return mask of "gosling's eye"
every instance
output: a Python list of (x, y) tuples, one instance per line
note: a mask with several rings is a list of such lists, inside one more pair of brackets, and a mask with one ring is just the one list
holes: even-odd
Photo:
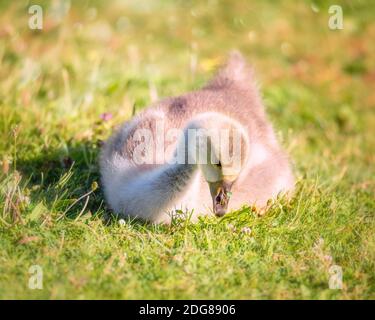
[(222, 166), (220, 160), (217, 165), (216, 163), (216, 166), (219, 168), (223, 167)]

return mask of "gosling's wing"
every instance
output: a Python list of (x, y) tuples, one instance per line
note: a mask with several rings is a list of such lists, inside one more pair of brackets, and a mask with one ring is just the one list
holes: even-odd
[(251, 86), (255, 85), (254, 75), (254, 71), (252, 67), (247, 63), (245, 59), (240, 52), (236, 51), (232, 51), (229, 56), (225, 64), (218, 70), (216, 74), (213, 78), (204, 88), (207, 89), (214, 90), (237, 89), (248, 90), (250, 85)]

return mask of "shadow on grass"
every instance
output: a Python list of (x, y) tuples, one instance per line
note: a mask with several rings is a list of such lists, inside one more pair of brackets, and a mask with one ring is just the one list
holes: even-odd
[[(100, 178), (98, 160), (100, 148), (99, 143), (91, 142), (72, 142), (59, 149), (49, 149), (30, 159), (17, 159), (17, 171), (21, 173), (27, 189), (30, 195), (30, 201), (36, 205), (43, 199), (46, 206), (52, 211), (64, 212), (64, 216), (68, 218), (76, 218), (82, 211), (89, 212), (93, 215), (99, 214), (104, 217), (110, 214), (109, 210), (105, 208), (103, 194), (99, 183)], [(99, 188), (95, 189), (98, 184)]]

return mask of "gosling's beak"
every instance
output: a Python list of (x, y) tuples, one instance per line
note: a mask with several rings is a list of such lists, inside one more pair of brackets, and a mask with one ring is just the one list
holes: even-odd
[(210, 186), (210, 190), (213, 201), (213, 210), (215, 215), (219, 217), (224, 216), (227, 211), (229, 200), (231, 195), (230, 191), (233, 183), (229, 183), (224, 181), (220, 181), (218, 182), (210, 183), (209, 186)]

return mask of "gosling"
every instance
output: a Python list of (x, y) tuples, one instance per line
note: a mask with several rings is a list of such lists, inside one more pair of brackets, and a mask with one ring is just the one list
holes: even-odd
[(294, 179), (289, 159), (278, 143), (272, 126), (267, 118), (251, 68), (239, 52), (232, 52), (227, 62), (210, 82), (199, 90), (176, 97), (167, 98), (155, 103), (121, 126), (108, 140), (103, 147), (100, 159), (101, 179), (106, 200), (110, 208), (121, 218), (132, 217), (155, 223), (170, 223), (174, 216), (190, 217), (193, 222), (198, 216), (214, 214), (219, 216), (247, 205), (265, 208), (269, 199), (277, 197), (280, 193), (290, 195), (294, 186)]

